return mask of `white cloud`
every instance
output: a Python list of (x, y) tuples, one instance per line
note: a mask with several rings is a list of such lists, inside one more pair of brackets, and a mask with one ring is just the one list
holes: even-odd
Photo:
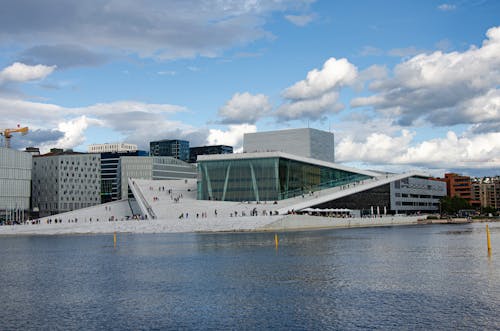
[(338, 60), (334, 58), (329, 58), (324, 64), (322, 70), (314, 69), (308, 72), (306, 79), (298, 82), (284, 91), (283, 96), (288, 99), (302, 99), (318, 97), (325, 93), (330, 91), (333, 89), (352, 84), (357, 76), (357, 68), (344, 58)]
[(5, 82), (24, 82), (43, 79), (50, 74), (56, 69), (56, 66), (34, 65), (28, 65), (18, 62), (16, 62), (11, 65), (3, 69), (0, 73), (0, 83)]
[(66, 121), (60, 122), (58, 125), (58, 130), (64, 133), (63, 137), (57, 141), (57, 146), (65, 149), (72, 148), (81, 144), (85, 142), (85, 130), (91, 125), (100, 125), (104, 124), (101, 121), (83, 116)]
[(442, 11), (452, 11), (456, 9), (456, 5), (445, 3), (442, 4), (437, 7), (437, 8)]
[(346, 137), (340, 140), (336, 147), (336, 159), (340, 162), (363, 162), (375, 164), (385, 164), (414, 166), (418, 165), (433, 168), (467, 168), (491, 168), (500, 167), (500, 131), (474, 135), (463, 134), (459, 137), (454, 131), (449, 131), (445, 137), (432, 139), (416, 143), (414, 141), (415, 133), (402, 129), (398, 137), (383, 133), (373, 133), (360, 141), (355, 141), (350, 137)]
[(305, 79), (284, 90), (282, 94), (286, 101), (276, 110), (275, 115), (281, 120), (311, 119), (316, 120), (323, 118), (328, 113), (334, 113), (341, 110), (345, 107), (338, 102), (339, 94), (340, 89), (345, 86), (356, 84), (358, 73), (357, 68), (346, 59), (344, 58), (338, 60), (334, 58), (329, 58), (324, 64), (321, 70), (315, 69), (309, 71)]
[(295, 25), (302, 27), (305, 26), (311, 22), (315, 19), (315, 15), (311, 14), (309, 15), (285, 15), (285, 18), (290, 22)]
[(337, 103), (339, 94), (335, 91), (333, 92), (325, 93), (319, 97), (310, 99), (294, 100), (293, 102), (282, 104), (274, 114), (281, 120), (307, 119), (318, 120), (328, 113), (335, 113), (343, 109), (343, 104)]
[[(420, 119), (427, 120), (434, 124), (442, 125), (478, 123), (478, 119), (500, 121), (497, 110), (497, 100), (498, 94), (497, 87), (500, 83), (500, 30), (500, 26), (487, 30), (487, 38), (480, 48), (472, 46), (467, 51), (444, 53), (439, 51), (429, 54), (420, 54), (396, 66), (393, 71), (393, 76), (371, 82), (370, 87), (376, 94), (365, 97), (356, 98), (351, 101), (351, 107), (372, 106), (377, 110), (383, 113), (389, 110), (393, 114), (397, 114), (397, 119), (400, 124), (409, 125)], [(488, 115), (484, 117), (483, 110), (488, 109)], [(479, 102), (482, 107), (476, 107)]]
[(0, 114), (6, 127), (14, 127), (19, 123), (24, 126), (28, 126), (32, 130), (41, 129), (45, 131), (57, 130), (64, 133), (64, 137), (55, 143), (52, 138), (50, 142), (51, 146), (42, 143), (41, 147), (56, 147), (73, 148), (84, 142), (85, 130), (90, 127), (99, 127), (103, 130), (107, 130), (109, 135), (118, 134), (129, 142), (138, 144), (142, 148), (147, 148), (149, 141), (174, 137), (182, 139), (187, 137), (192, 138), (193, 142), (199, 144), (203, 143), (207, 134), (206, 129), (193, 127), (180, 122), (171, 120), (169, 116), (186, 111), (185, 107), (166, 104), (151, 104), (132, 101), (120, 101), (109, 103), (102, 103), (91, 105), (87, 107), (70, 108), (47, 103), (32, 102), (16, 99), (9, 99), (0, 97)]
[(335, 152), (337, 162), (347, 162), (358, 161), (374, 163), (392, 163), (394, 157), (403, 153), (408, 147), (415, 134), (407, 130), (402, 130), (400, 136), (391, 136), (384, 133), (373, 133), (367, 136), (365, 140), (361, 141), (354, 141), (351, 136), (349, 136), (343, 139), (337, 144)]
[(221, 122), (227, 124), (249, 123), (253, 124), (263, 116), (268, 114), (272, 107), (267, 96), (260, 94), (253, 95), (247, 92), (242, 93), (235, 93), (231, 99), (227, 101), (225, 105), (219, 109), (218, 115), (223, 118)]
[(239, 125), (229, 125), (227, 131), (216, 129), (210, 129), (207, 139), (207, 143), (210, 145), (220, 145), (218, 144), (233, 146), (235, 152), (241, 152), (242, 150), (243, 137), (244, 133), (253, 133), (257, 131), (256, 125), (246, 124), (241, 124)]

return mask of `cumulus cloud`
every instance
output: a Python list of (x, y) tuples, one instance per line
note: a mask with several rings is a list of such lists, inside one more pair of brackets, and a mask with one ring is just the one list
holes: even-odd
[[(188, 58), (198, 56), (214, 57), (230, 47), (244, 45), (259, 39), (272, 36), (265, 28), (266, 19), (273, 13), (291, 10), (307, 10), (311, 0), (247, 0), (241, 1), (223, 0), (219, 1), (197, 0), (149, 1), (147, 5), (133, 0), (98, 0), (76, 1), (55, 0), (42, 2), (21, 0), (4, 3), (0, 12), (0, 42), (15, 42), (31, 46), (62, 45), (76, 45), (93, 50), (111, 49), (118, 52), (131, 52), (144, 57), (153, 57), (163, 59)], [(65, 51), (54, 47), (51, 51)], [(100, 61), (90, 56), (91, 62)], [(81, 58), (79, 64), (88, 62)]]
[(7, 127), (15, 127), (21, 118), (23, 119), (21, 125), (30, 127), (30, 133), (26, 136), (28, 140), (33, 130), (54, 131), (61, 132), (63, 136), (54, 141), (53, 136), (46, 135), (47, 141), (37, 140), (38, 145), (46, 148), (55, 147), (74, 148), (85, 142), (85, 131), (91, 127), (97, 127), (119, 134), (124, 140), (138, 144), (142, 149), (147, 149), (149, 141), (158, 139), (177, 138), (183, 139), (188, 138), (197, 144), (203, 144), (208, 134), (207, 130), (203, 128), (196, 128), (169, 118), (176, 113), (187, 111), (186, 107), (166, 104), (151, 104), (134, 101), (119, 101), (108, 103), (100, 103), (84, 107), (63, 107), (53, 104), (5, 98), (0, 97), (0, 115), (3, 119), (2, 123)]
[(357, 75), (357, 68), (346, 59), (344, 58), (338, 60), (334, 58), (329, 58), (324, 64), (322, 70), (314, 69), (308, 72), (306, 79), (298, 82), (284, 91), (283, 96), (288, 99), (296, 100), (317, 97), (335, 88), (341, 87), (353, 83)]
[(467, 51), (444, 53), (439, 51), (429, 54), (420, 54), (399, 64), (394, 68), (392, 76), (382, 79), (373, 81), (369, 86), (375, 94), (365, 97), (356, 98), (351, 101), (352, 107), (372, 106), (379, 112), (389, 112), (396, 117), (398, 123), (402, 125), (412, 125), (418, 120), (425, 120), (436, 125), (470, 124), (485, 121), (500, 121), (498, 109), (498, 87), (500, 80), (500, 26), (488, 30), (486, 34), (487, 38), (480, 47), (471, 46)]
[(272, 107), (267, 96), (260, 94), (253, 95), (247, 92), (242, 93), (235, 93), (231, 99), (227, 101), (225, 105), (219, 109), (218, 115), (223, 118), (220, 123), (227, 124), (233, 124), (246, 123), (253, 124), (263, 116), (268, 114)]
[(281, 120), (309, 119), (314, 120), (319, 120), (327, 113), (334, 113), (343, 109), (343, 105), (337, 102), (339, 95), (336, 91), (326, 93), (316, 98), (295, 100), (292, 102), (286, 103), (280, 106), (274, 114)]
[(416, 165), (432, 168), (469, 168), (491, 168), (500, 167), (500, 132), (491, 132), (482, 134), (472, 135), (465, 133), (459, 136), (454, 131), (449, 131), (445, 137), (432, 139), (416, 143), (412, 141), (416, 133), (403, 129), (400, 134), (395, 136), (384, 133), (372, 133), (363, 140), (357, 142), (350, 137), (343, 138), (336, 146), (336, 159), (341, 162), (363, 162), (375, 164)]
[(280, 119), (287, 120), (302, 119), (300, 118), (318, 119), (322, 118), (326, 113), (333, 112), (337, 112), (343, 108), (342, 104), (337, 103), (339, 91), (342, 87), (355, 84), (358, 73), (357, 68), (345, 58), (340, 59), (330, 58), (324, 64), (321, 70), (315, 69), (308, 72), (306, 78), (285, 89), (282, 94), (286, 101), (276, 112), (276, 116)]
[(47, 66), (39, 64), (37, 65), (28, 65), (18, 62), (16, 62), (11, 65), (3, 69), (0, 73), (0, 83), (5, 82), (25, 82), (43, 79), (44, 78), (52, 73), (56, 68), (56, 66)]
[(285, 15), (285, 18), (290, 22), (295, 25), (302, 27), (307, 25), (315, 19), (315, 15), (311, 14), (309, 15)]
[(233, 146), (235, 152), (242, 152), (243, 137), (244, 133), (253, 133), (257, 131), (256, 125), (246, 124), (241, 124), (239, 125), (229, 125), (228, 130), (210, 129), (207, 139), (207, 143), (210, 145), (226, 145)]

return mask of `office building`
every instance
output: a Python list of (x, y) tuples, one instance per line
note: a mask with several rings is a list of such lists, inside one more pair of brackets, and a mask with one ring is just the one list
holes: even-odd
[(129, 197), (128, 178), (140, 179), (162, 180), (167, 179), (180, 179), (197, 178), (197, 169), (195, 165), (170, 157), (145, 157), (123, 156), (120, 159), (120, 170), (121, 178), (120, 182), (121, 190), (121, 197), (124, 198)]
[(120, 184), (121, 186), (120, 161), (121, 157), (128, 156), (140, 156), (147, 157), (148, 153), (146, 151), (134, 150), (136, 151), (122, 152), (108, 152), (100, 153), (100, 157), (101, 163), (100, 167), (101, 185), (101, 203), (119, 200), (122, 198)]
[(28, 218), (30, 207), (30, 195), (32, 156), (28, 153), (2, 147), (0, 147), (0, 224), (10, 224), (23, 221)]
[(321, 160), (329, 162), (334, 162), (334, 133), (308, 128), (300, 128), (294, 129), (273, 131), (252, 133), (245, 133), (244, 138), (243, 147), (244, 153), (263, 152), (269, 152), (273, 151), (286, 153), (299, 156)]
[(187, 162), (189, 161), (189, 142), (184, 140), (161, 140), (155, 141), (150, 142), (150, 156), (167, 156)]
[(233, 152), (233, 148), (232, 146), (220, 145), (211, 145), (213, 146), (209, 146), (191, 147), (189, 148), (190, 152), (190, 158), (189, 162), (192, 163), (196, 163), (198, 155), (204, 155), (225, 154), (232, 154)]
[(63, 152), (54, 148), (51, 153), (46, 154), (39, 156), (33, 158), (32, 203), (32, 207), (38, 209), (41, 217), (64, 212), (100, 204), (100, 154), (91, 154), (77, 153), (70, 151)]

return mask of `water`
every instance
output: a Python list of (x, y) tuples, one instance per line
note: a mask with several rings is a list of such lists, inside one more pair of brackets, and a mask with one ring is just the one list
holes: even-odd
[(308, 232), (281, 233), (278, 252), (274, 246), (274, 233), (118, 235), (118, 246), (113, 248), (113, 235), (0, 237), (0, 329), (102, 330), (179, 329), (250, 330), (273, 329), (300, 330), (357, 329), (500, 329), (500, 224), (491, 224), (493, 256), (487, 257), (484, 224), (469, 224), (349, 229)]

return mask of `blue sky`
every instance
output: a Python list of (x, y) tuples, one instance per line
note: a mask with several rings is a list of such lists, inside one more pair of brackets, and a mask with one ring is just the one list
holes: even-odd
[(150, 140), (170, 138), (188, 139), (192, 147), (207, 144), (229, 144), (240, 150), (244, 132), (304, 127), (332, 130), (336, 136), (336, 160), (360, 167), (400, 171), (419, 169), (438, 175), (448, 170), (474, 175), (500, 175), (500, 1), (314, 1), (310, 0), (174, 1), (91, 0), (83, 2), (58, 0), (42, 1), (2, 1), (0, 22), (0, 127), (30, 126), (30, 135), (12, 138), (14, 147), (21, 149), (29, 145), (43, 148), (60, 147), (85, 151), (88, 144), (123, 141), (137, 144), (146, 150)]

